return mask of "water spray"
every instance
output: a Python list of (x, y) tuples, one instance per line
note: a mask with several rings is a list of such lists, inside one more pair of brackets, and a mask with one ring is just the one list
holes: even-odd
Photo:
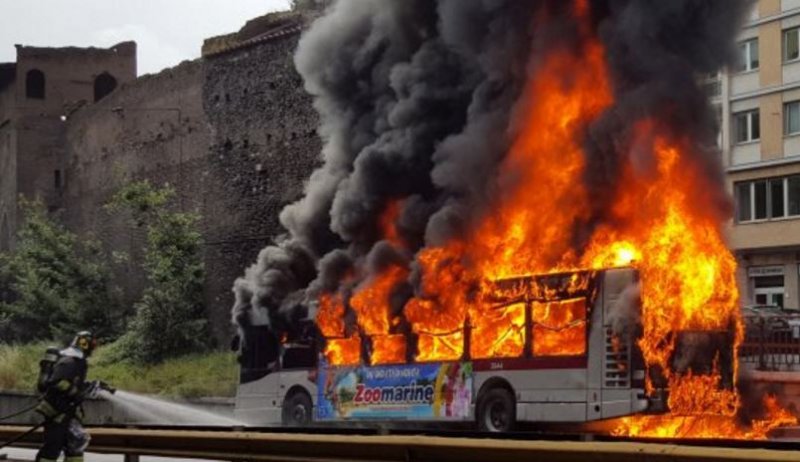
[(176, 425), (243, 426), (241, 422), (229, 417), (188, 405), (120, 390), (115, 395), (102, 393), (103, 397), (122, 409), (138, 420), (157, 424), (164, 423)]

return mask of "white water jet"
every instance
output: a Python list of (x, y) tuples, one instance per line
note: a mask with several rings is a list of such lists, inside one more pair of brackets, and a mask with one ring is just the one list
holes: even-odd
[(239, 426), (244, 424), (235, 419), (185, 404), (181, 404), (165, 400), (118, 390), (116, 394), (102, 392), (102, 396), (114, 405), (118, 406), (138, 420), (155, 424), (190, 425), (229, 426)]

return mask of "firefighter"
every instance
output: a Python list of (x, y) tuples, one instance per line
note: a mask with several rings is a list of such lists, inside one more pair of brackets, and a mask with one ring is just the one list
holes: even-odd
[(86, 378), (88, 366), (87, 359), (96, 347), (96, 340), (91, 332), (84, 331), (77, 334), (69, 346), (59, 352), (59, 356), (48, 375), (42, 379), (42, 400), (36, 410), (45, 418), (44, 431), (44, 442), (36, 457), (36, 462), (55, 462), (63, 450), (65, 457), (64, 462), (83, 462), (83, 453), (89, 442), (89, 437), (82, 426), (81, 420), (83, 412), (81, 406), (83, 400), (96, 394), (100, 382), (87, 382)]

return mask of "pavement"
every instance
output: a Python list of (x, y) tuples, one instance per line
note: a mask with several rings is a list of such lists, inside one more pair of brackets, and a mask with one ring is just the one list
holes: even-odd
[[(31, 462), (35, 460), (36, 450), (16, 448), (5, 448), (0, 451), (0, 462)], [(124, 462), (124, 455), (108, 454), (86, 453), (84, 458), (86, 462)], [(145, 456), (140, 456), (139, 462), (182, 462), (190, 460), (194, 462), (221, 462), (197, 459), (184, 459)], [(5, 454), (6, 459), (2, 458)]]

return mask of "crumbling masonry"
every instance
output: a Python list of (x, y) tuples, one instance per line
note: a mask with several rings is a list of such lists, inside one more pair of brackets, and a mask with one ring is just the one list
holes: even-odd
[(231, 283), (279, 231), (278, 214), (284, 205), (302, 196), (303, 183), (317, 163), (320, 143), (316, 133), (317, 115), (293, 65), (293, 51), (309, 18), (299, 13), (278, 13), (251, 20), (237, 33), (205, 40), (202, 57), (155, 74), (136, 78), (136, 45), (130, 41), (107, 49), (17, 47), (17, 63), (0, 64), (0, 250), (12, 248), (18, 223), (17, 196), (39, 197), (77, 234), (99, 238), (108, 251), (123, 251), (132, 256), (130, 266), (117, 268), (126, 303), (135, 301), (145, 281), (135, 265), (140, 260), (143, 236), (124, 221), (105, 212), (102, 207), (119, 187), (132, 180), (148, 179), (155, 184), (170, 184), (179, 192), (176, 207), (201, 213), (207, 275), (205, 298), (215, 337), (222, 343), (230, 336)]

